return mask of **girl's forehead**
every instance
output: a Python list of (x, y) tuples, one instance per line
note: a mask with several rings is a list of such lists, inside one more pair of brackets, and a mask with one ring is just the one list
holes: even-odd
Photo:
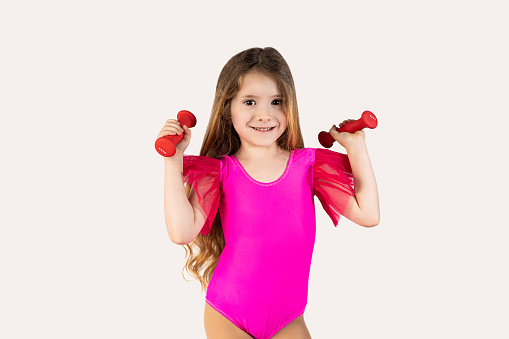
[(258, 72), (249, 72), (244, 75), (239, 87), (239, 92), (281, 92), (277, 81), (272, 77), (262, 73)]

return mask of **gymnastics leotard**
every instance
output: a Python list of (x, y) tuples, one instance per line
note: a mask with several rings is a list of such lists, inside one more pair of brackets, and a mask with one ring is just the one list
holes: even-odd
[(268, 339), (303, 313), (307, 304), (309, 275), (316, 230), (314, 194), (319, 200), (336, 227), (340, 217), (354, 193), (354, 183), (351, 167), (346, 154), (318, 148), (303, 148), (292, 150), (285, 170), (281, 177), (271, 183), (262, 183), (250, 177), (236, 157), (225, 155), (219, 159), (203, 156), (184, 155), (183, 172), (184, 182), (195, 189), (199, 202), (205, 213), (205, 223), (201, 232), (205, 237), (209, 232), (218, 210), (225, 238), (225, 245), (206, 292), (206, 302), (246, 333), (257, 339)]

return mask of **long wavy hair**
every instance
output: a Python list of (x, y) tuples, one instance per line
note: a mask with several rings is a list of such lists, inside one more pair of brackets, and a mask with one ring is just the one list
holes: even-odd
[[(284, 133), (277, 139), (278, 148), (289, 151), (304, 148), (304, 142), (301, 134), (295, 87), (292, 75), (288, 64), (279, 52), (270, 46), (265, 48), (252, 48), (242, 51), (231, 58), (222, 69), (218, 79), (212, 110), (199, 155), (219, 159), (225, 155), (234, 155), (239, 149), (241, 144), (239, 136), (233, 126), (231, 118), (231, 100), (238, 92), (246, 74), (250, 72), (259, 72), (270, 77), (276, 81), (283, 95), (283, 103), (287, 120), (287, 127)], [(211, 227), (210, 233), (204, 237), (200, 232), (192, 243), (184, 245), (187, 261), (184, 269), (201, 282), (202, 292), (206, 290), (224, 247), (225, 241), (219, 211), (218, 211)], [(186, 186), (186, 193), (188, 197), (192, 186)], [(199, 250), (197, 254), (192, 249)]]

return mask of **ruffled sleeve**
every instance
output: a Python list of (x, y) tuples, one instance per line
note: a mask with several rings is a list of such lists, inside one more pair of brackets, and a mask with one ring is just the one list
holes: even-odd
[(314, 193), (320, 201), (324, 209), (331, 219), (336, 227), (343, 212), (344, 213), (349, 201), (354, 194), (354, 183), (352, 171), (348, 157), (346, 154), (335, 152), (327, 149), (315, 148), (315, 159), (313, 173), (313, 185)]
[(205, 220), (201, 233), (204, 236), (210, 233), (211, 228), (219, 206), (220, 198), (220, 172), (221, 164), (219, 159), (205, 156), (201, 156), (183, 155), (183, 179), (184, 183), (191, 186), (196, 192), (199, 203), (205, 213), (203, 216)]

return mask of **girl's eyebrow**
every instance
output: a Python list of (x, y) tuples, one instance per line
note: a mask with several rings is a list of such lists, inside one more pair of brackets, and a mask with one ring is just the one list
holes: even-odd
[[(247, 94), (243, 95), (241, 95), (242, 98), (246, 98), (248, 97), (252, 98), (256, 98), (258, 99), (259, 97), (255, 95)], [(272, 97), (281, 97), (284, 95), (280, 94), (275, 95), (271, 96)]]

